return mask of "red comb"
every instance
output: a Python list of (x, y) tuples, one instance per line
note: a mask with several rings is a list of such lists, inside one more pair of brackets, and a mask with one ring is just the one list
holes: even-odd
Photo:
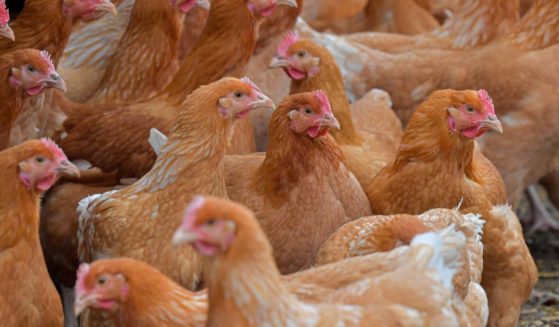
[(283, 39), (279, 45), (277, 50), (277, 54), (282, 57), (287, 57), (289, 48), (295, 43), (301, 39), (296, 31), (290, 31), (285, 34), (285, 35)]
[(249, 78), (245, 76), (240, 79), (241, 81), (242, 82), (247, 85), (258, 91), (260, 91), (260, 90), (256, 84)]
[(54, 66), (51, 56), (48, 51), (44, 50), (43, 50), (40, 52), (42, 57), (45, 61), (51, 70), (53, 70), (55, 69)]
[(77, 294), (81, 293), (86, 290), (85, 287), (85, 279), (88, 274), (90, 270), (90, 265), (86, 263), (81, 263), (77, 272), (76, 291)]
[(7, 25), (10, 20), (9, 11), (6, 6), (5, 4), (5, 0), (0, 0), (0, 24), (3, 25)]
[(481, 102), (485, 109), (491, 113), (491, 114), (495, 115), (495, 110), (492, 99), (491, 98), (488, 93), (485, 89), (480, 89), (478, 92), (479, 97)]
[(41, 141), (56, 157), (64, 160), (68, 158), (66, 156), (63, 151), (55, 142), (48, 138), (42, 138)]
[(323, 90), (316, 90), (318, 91), (314, 91), (313, 94), (319, 102), (320, 102), (321, 106), (325, 112), (326, 113), (332, 114), (331, 106), (327, 95), (326, 94)]

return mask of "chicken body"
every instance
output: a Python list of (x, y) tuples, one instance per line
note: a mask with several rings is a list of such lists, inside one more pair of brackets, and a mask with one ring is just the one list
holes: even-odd
[[(225, 164), (227, 191), (231, 199), (246, 204), (255, 212), (273, 246), (276, 260), (282, 273), (288, 273), (309, 267), (318, 249), (328, 236), (344, 223), (370, 213), (370, 206), (362, 189), (358, 182), (342, 163), (340, 149), (327, 133), (328, 128), (334, 124), (330, 109), (316, 99), (316, 93), (303, 93), (287, 97), (274, 113), (269, 127), (270, 143), (266, 155), (233, 156), (226, 158)], [(323, 125), (305, 124), (307, 119), (327, 120)], [(306, 134), (313, 129), (322, 130), (321, 134)], [(299, 130), (295, 126), (299, 124), (306, 127)], [(313, 112), (303, 113), (305, 109)]]
[(486, 326), (488, 317), (488, 310), (487, 295), (480, 285), (483, 266), (483, 246), (481, 239), (482, 230), (484, 221), (476, 215), (462, 215), (457, 210), (445, 209), (433, 209), (417, 216), (406, 215), (380, 216), (374, 216), (364, 217), (348, 223), (337, 230), (323, 245), (317, 255), (316, 264), (323, 264), (333, 262), (339, 262), (345, 258), (390, 251), (402, 244), (409, 244), (415, 235), (429, 231), (440, 231), (453, 224), (466, 235), (466, 245), (460, 255), (460, 264), (453, 281), (455, 294), (460, 299), (455, 299), (455, 312), (460, 318), (460, 325), (465, 326)]
[(475, 162), (473, 137), (480, 135), (472, 133), (468, 128), (480, 128), (477, 133), (483, 133), (487, 127), (481, 127), (480, 123), (470, 123), (463, 115), (464, 110), (473, 110), (472, 115), (490, 115), (483, 119), (491, 120), (491, 128), (500, 129), (492, 106), (483, 92), (444, 90), (433, 93), (415, 112), (404, 134), (396, 160), (380, 172), (366, 189), (374, 214), (392, 214), (401, 213), (418, 214), (433, 207), (452, 208), (463, 200), (461, 211), (479, 213), (486, 221), (484, 228), (484, 268), (482, 278), (482, 284), (487, 294), (489, 302), (489, 326), (515, 325), (520, 313), (520, 307), (528, 297), (537, 279), (537, 269), (525, 243), (518, 219), (506, 205), (496, 205), (490, 201), (491, 183), (487, 184), (484, 170), (479, 169), (481, 162)]

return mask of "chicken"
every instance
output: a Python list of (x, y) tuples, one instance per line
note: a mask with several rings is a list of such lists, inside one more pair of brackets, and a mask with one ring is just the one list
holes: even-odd
[(5, 0), (1, 0), (3, 1), (0, 1), (0, 36), (4, 38), (7, 38), (8, 40), (15, 41), (15, 37), (14, 33), (12, 29), (9, 25), (10, 18), (9, 14), (9, 10), (6, 7)]
[(395, 33), (411, 35), (425, 33), (439, 27), (439, 23), (428, 10), (428, 6), (421, 4), (414, 0), (370, 0), (364, 9), (357, 14), (342, 20), (330, 21), (323, 21), (315, 22), (311, 20), (309, 24), (318, 30), (322, 30), (326, 29), (337, 34), (346, 34), (367, 31), (373, 31)]
[(255, 213), (273, 247), (277, 264), (282, 273), (289, 273), (309, 267), (321, 244), (342, 224), (370, 213), (370, 206), (362, 189), (358, 182), (341, 161), (342, 153), (328, 132), (329, 128), (339, 128), (339, 124), (332, 112), (328, 98), (324, 92), (319, 90), (312, 93), (304, 93), (288, 96), (275, 110), (269, 127), (270, 143), (265, 156), (259, 155), (233, 156), (226, 158), (225, 164), (227, 192), (231, 199), (249, 206)]
[(456, 210), (446, 209), (433, 209), (417, 216), (404, 214), (389, 216), (371, 216), (361, 218), (346, 224), (340, 228), (323, 244), (317, 255), (315, 263), (320, 265), (342, 260), (348, 257), (361, 256), (371, 253), (391, 251), (400, 244), (409, 244), (415, 235), (433, 230), (440, 231), (453, 224), (466, 235), (466, 248), (461, 252), (460, 265), (453, 281), (455, 291), (465, 305), (467, 310), (460, 310), (456, 313), (461, 316), (461, 320), (469, 326), (486, 326), (488, 314), (487, 297), (483, 289), (480, 285), (483, 266), (483, 245), (480, 237), (484, 222), (476, 215), (469, 214), (463, 215)]
[[(192, 202), (182, 223), (173, 236), (174, 244), (189, 243), (206, 258), (204, 272), (209, 291), (209, 309), (208, 326), (240, 326), (283, 325), (333, 326), (337, 325), (358, 326), (383, 325), (387, 326), (430, 325), (458, 326), (456, 317), (450, 309), (452, 268), (464, 243), (464, 234), (455, 233), (448, 237), (454, 242), (454, 247), (447, 248), (448, 267), (444, 260), (442, 240), (434, 234), (425, 234), (415, 239), (410, 250), (416, 252), (408, 259), (408, 267), (364, 280), (344, 295), (350, 298), (369, 290), (367, 304), (349, 305), (339, 302), (305, 303), (290, 294), (282, 281), (272, 257), (272, 249), (254, 215), (245, 207), (222, 199), (199, 197)], [(396, 295), (406, 291), (407, 298)], [(370, 283), (378, 289), (369, 288)], [(432, 301), (426, 301), (425, 295)], [(409, 280), (415, 275), (414, 281)]]
[(471, 49), (485, 45), (507, 34), (519, 19), (519, 5), (518, 0), (471, 0), (463, 1), (460, 9), (439, 28), (427, 33), (415, 36), (397, 35), (385, 33), (356, 33), (347, 37), (347, 41), (359, 43), (373, 49), (394, 53), (423, 49)]
[[(150, 147), (148, 139), (150, 129), (155, 128), (164, 133), (169, 132), (187, 95), (198, 86), (210, 83), (226, 75), (238, 76), (244, 69), (252, 53), (256, 38), (255, 24), (263, 18), (262, 14), (267, 15), (279, 4), (294, 4), (294, 0), (275, 1), (273, 6), (266, 6), (270, 0), (260, 1), (250, 0), (252, 11), (246, 5), (245, 0), (213, 0), (208, 22), (197, 46), (183, 62), (174, 79), (161, 94), (147, 101), (131, 105), (119, 110), (104, 112), (85, 110), (72, 110), (64, 124), (64, 129), (57, 137), (62, 147), (72, 160), (83, 159), (106, 172), (118, 171), (119, 178), (139, 178), (149, 171), (155, 160), (155, 154)], [(255, 145), (252, 126), (248, 120), (237, 122), (229, 142), (228, 153), (240, 154), (253, 152)], [(238, 43), (231, 42), (234, 38)]]
[(98, 87), (88, 101), (95, 103), (100, 102), (123, 103), (144, 101), (161, 92), (172, 79), (178, 69), (178, 49), (184, 15), (197, 5), (209, 10), (209, 0), (194, 1), (188, 0), (173, 5), (170, 0), (137, 0), (128, 27), (111, 59)]
[(25, 99), (38, 95), (46, 89), (57, 88), (61, 90), (65, 90), (65, 83), (55, 70), (48, 52), (29, 49), (24, 49), (11, 52), (0, 56), (0, 70), (4, 79), (0, 85), (0, 97), (2, 100), (2, 111), (0, 115), (0, 150), (5, 149), (10, 143), (10, 131), (13, 126), (22, 112)]
[[(115, 181), (110, 179), (102, 180), (98, 178), (91, 180), (82, 172), (79, 184), (67, 182), (56, 186), (46, 194), (41, 208), (40, 223), (40, 237), (47, 267), (52, 280), (59, 289), (62, 297), (65, 322), (75, 321), (73, 310), (74, 297), (72, 290), (75, 284), (76, 271), (78, 268), (79, 262), (77, 250), (78, 246), (77, 234), (78, 228), (78, 215), (76, 211), (79, 201), (90, 195), (103, 193), (115, 189)], [(74, 326), (78, 326), (76, 321)]]
[[(123, 0), (116, 8), (118, 15), (105, 15), (94, 22), (89, 22), (84, 26), (78, 30), (74, 29), (66, 46), (58, 68), (61, 74), (69, 84), (69, 88), (67, 93), (67, 97), (74, 101), (84, 102), (88, 99), (98, 86), (100, 81), (104, 74), (111, 58), (119, 44), (122, 37), (127, 28), (134, 5), (136, 0)], [(83, 76), (89, 76), (85, 80)]]
[(335, 21), (346, 19), (356, 15), (365, 10), (369, 1), (370, 0), (352, 0), (348, 1), (341, 7), (339, 2), (327, 0), (328, 1), (320, 0), (306, 0), (303, 8), (302, 17), (307, 21), (315, 28), (320, 30), (321, 27)]
[[(334, 114), (340, 121), (340, 131), (333, 130), (331, 133), (336, 142), (340, 147), (344, 156), (343, 162), (356, 177), (362, 186), (366, 187), (374, 176), (388, 163), (394, 159), (402, 133), (401, 126), (398, 119), (392, 110), (388, 107), (383, 111), (376, 111), (376, 115), (372, 114), (368, 117), (361, 115), (353, 115), (347, 98), (344, 89), (343, 79), (334, 59), (327, 49), (316, 44), (309, 40), (301, 40), (295, 32), (286, 33), (285, 38), (278, 48), (277, 56), (273, 59), (270, 68), (283, 68), (286, 73), (292, 80), (290, 93), (293, 94), (321, 89), (325, 91), (331, 101)], [(354, 121), (367, 125), (371, 132), (364, 133), (357, 130), (354, 126)], [(388, 120), (395, 122), (396, 128), (390, 129), (388, 124), (384, 124), (384, 119), (380, 119), (380, 115), (387, 116)], [(362, 112), (353, 112), (358, 114)]]
[[(0, 55), (16, 50), (30, 48), (48, 51), (52, 56), (52, 60), (55, 66), (57, 65), (67, 42), (73, 25), (80, 20), (94, 19), (109, 11), (115, 13), (113, 4), (108, 0), (64, 0), (60, 1), (42, 0), (29, 0), (24, 3), (23, 9), (11, 25), (17, 37), (15, 42), (8, 40), (0, 40)], [(52, 107), (51, 103), (55, 90), (48, 90), (38, 96), (29, 98), (24, 102), (24, 110), (16, 122), (11, 132), (11, 145), (18, 144), (26, 140), (46, 136), (51, 136), (59, 125), (61, 118), (61, 112)]]
[(85, 308), (92, 308), (113, 312), (115, 317), (112, 323), (117, 326), (205, 326), (207, 314), (207, 297), (205, 292), (194, 293), (182, 288), (157, 270), (141, 261), (125, 258), (99, 260), (90, 265), (85, 263), (80, 265), (77, 278), (75, 311), (78, 316)]
[(235, 121), (244, 117), (252, 110), (260, 108), (270, 108), (274, 104), (266, 96), (260, 93), (248, 79), (225, 78), (194, 91), (187, 99), (170, 136), (152, 170), (137, 182), (120, 190), (85, 199), (80, 204), (80, 217), (78, 235), (80, 261), (89, 262), (102, 257), (127, 256), (143, 260), (154, 266), (184, 287), (194, 290), (197, 286), (201, 269), (198, 258), (193, 252), (171, 248), (168, 243), (173, 229), (178, 223), (183, 209), (181, 201), (187, 201), (195, 194), (211, 194), (223, 197), (227, 197), (222, 160), (230, 128)]
[(518, 219), (507, 205), (496, 205), (490, 201), (495, 176), (486, 176), (487, 170), (479, 168), (485, 164), (474, 157), (474, 139), (489, 130), (502, 131), (502, 126), (496, 115), (491, 99), (485, 90), (469, 91), (442, 90), (433, 93), (414, 113), (405, 131), (396, 159), (379, 173), (366, 189), (374, 214), (392, 214), (401, 213), (418, 214), (432, 208), (452, 208), (463, 199), (462, 212), (480, 213), (486, 221), (484, 228), (484, 268), (482, 276), (482, 285), (487, 293), (489, 304), (489, 326), (515, 325), (520, 313), (521, 306), (526, 300), (537, 279), (537, 269), (525, 243)]
[(41, 194), (55, 183), (59, 174), (80, 174), (76, 167), (70, 163), (55, 143), (47, 139), (27, 142), (0, 152), (0, 165), (5, 177), (0, 200), (0, 220), (3, 225), (0, 231), (0, 273), (2, 277), (0, 281), (0, 318), (5, 326), (63, 326), (62, 310), (58, 294), (48, 275), (40, 245), (38, 232), (39, 224), (39, 203)]

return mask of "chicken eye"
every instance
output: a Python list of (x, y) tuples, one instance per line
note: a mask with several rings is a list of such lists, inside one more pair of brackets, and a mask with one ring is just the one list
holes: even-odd
[(97, 280), (97, 284), (102, 285), (103, 285), (107, 282), (107, 278), (104, 276), (100, 276)]
[(304, 108), (304, 110), (305, 114), (309, 115), (313, 113), (312, 109), (308, 108)]
[(36, 156), (35, 161), (39, 163), (44, 163), (46, 160), (44, 157), (40, 156), (38, 157), (37, 158)]
[(466, 112), (469, 113), (474, 113), (475, 111), (475, 110), (472, 106), (468, 105), (466, 105), (465, 108)]
[(305, 57), (306, 53), (305, 51), (298, 51), (296, 55), (301, 58)]
[(215, 219), (211, 219), (207, 221), (206, 224), (206, 225), (211, 226), (215, 224), (216, 220)]
[(244, 94), (241, 92), (238, 91), (234, 93), (235, 98), (239, 99), (243, 98)]
[(27, 72), (32, 73), (30, 74), (34, 74), (38, 71), (37, 70), (34, 66), (30, 65), (29, 64), (26, 68)]

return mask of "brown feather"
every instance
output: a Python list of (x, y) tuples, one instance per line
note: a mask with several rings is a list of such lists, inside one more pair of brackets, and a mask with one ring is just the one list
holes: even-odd
[(171, 81), (178, 69), (178, 49), (184, 15), (168, 0), (136, 0), (129, 24), (111, 59), (95, 93), (89, 98), (88, 102), (109, 102), (116, 103), (137, 102), (146, 100), (158, 93)]

